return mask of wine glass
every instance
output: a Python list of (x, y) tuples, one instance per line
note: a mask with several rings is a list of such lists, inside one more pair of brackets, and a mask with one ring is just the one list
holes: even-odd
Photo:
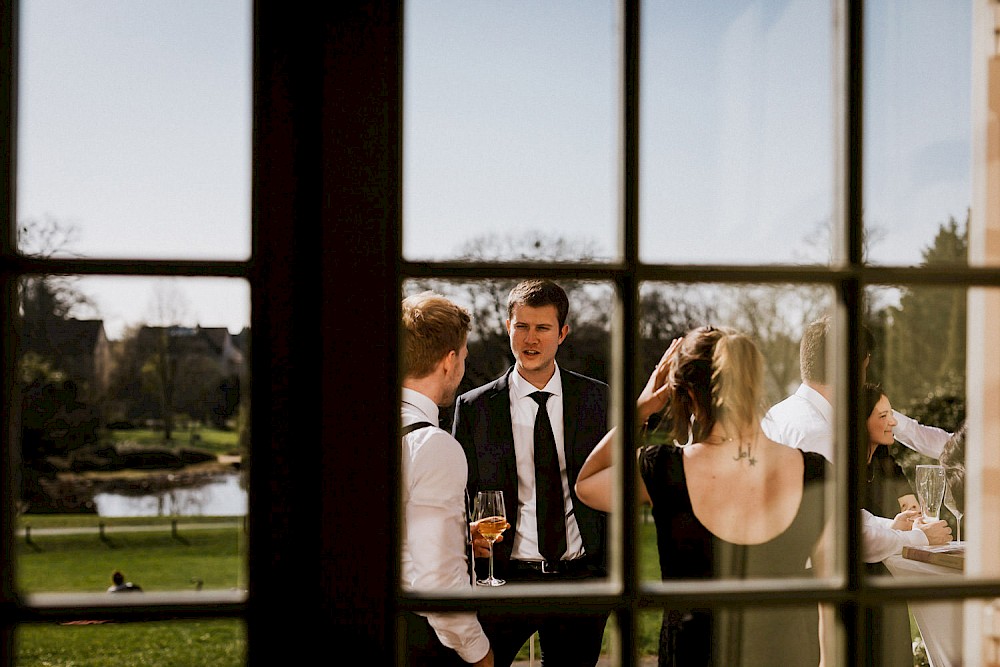
[(503, 492), (496, 490), (489, 491), (479, 491), (475, 500), (473, 520), (478, 522), (478, 529), (480, 533), (490, 544), (489, 566), (489, 578), (477, 580), (478, 585), (491, 586), (505, 585), (505, 581), (494, 576), (493, 569), (493, 545), (496, 540), (509, 525), (506, 519)]
[(917, 465), (915, 477), (917, 496), (920, 503), (921, 510), (924, 520), (939, 520), (941, 507), (947, 486), (944, 466), (938, 465)]
[(956, 528), (957, 532), (956, 541), (961, 543), (961, 522), (963, 514), (956, 501), (953, 495), (950, 485), (947, 485), (943, 502), (946, 507), (956, 519)]

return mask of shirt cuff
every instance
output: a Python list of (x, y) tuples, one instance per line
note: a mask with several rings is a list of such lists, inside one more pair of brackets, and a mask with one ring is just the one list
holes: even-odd
[(467, 663), (475, 663), (484, 658), (490, 650), (490, 643), (487, 637), (483, 634), (468, 645), (457, 651), (460, 657)]
[(906, 546), (929, 546), (929, 541), (925, 533), (918, 528), (913, 528), (908, 531), (900, 531), (904, 534), (904, 539), (907, 543)]

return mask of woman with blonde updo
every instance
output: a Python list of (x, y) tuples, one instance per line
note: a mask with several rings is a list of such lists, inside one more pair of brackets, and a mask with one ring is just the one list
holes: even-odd
[[(823, 552), (819, 547), (826, 523), (823, 506), (824, 480), (833, 478), (822, 455), (794, 449), (767, 439), (759, 426), (764, 412), (763, 359), (752, 339), (734, 330), (708, 326), (694, 329), (671, 344), (652, 373), (637, 402), (637, 415), (643, 430), (653, 416), (659, 414), (673, 444), (648, 446), (639, 450), (640, 498), (652, 506), (662, 578), (666, 580), (807, 577), (818, 567)], [(818, 615), (815, 609), (751, 608), (720, 611), (675, 607), (664, 610), (659, 649), (659, 665), (816, 665), (820, 663)], [(575, 487), (582, 502), (602, 511), (612, 510), (614, 429), (600, 443), (582, 467)], [(811, 557), (813, 570), (806, 569)]]

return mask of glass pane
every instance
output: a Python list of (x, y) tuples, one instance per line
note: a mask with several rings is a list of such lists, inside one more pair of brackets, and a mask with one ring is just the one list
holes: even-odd
[[(743, 665), (803, 665), (819, 663), (820, 640), (818, 619), (820, 607), (813, 605), (765, 606), (743, 608), (699, 609), (670, 608), (642, 613), (638, 618), (638, 648), (640, 664), (655, 664), (655, 657), (659, 656), (660, 664), (693, 664), (717, 667), (739, 667)], [(827, 665), (845, 664), (835, 659), (839, 646), (836, 620), (830, 609), (824, 609), (824, 628), (828, 633), (823, 642)]]
[(15, 633), (17, 645), (14, 664), (20, 667), (36, 665), (72, 665), (76, 667), (103, 667), (111, 664), (123, 667), (139, 667), (143, 665), (213, 665), (221, 667), (238, 667), (246, 664), (246, 632), (243, 623), (237, 620), (199, 620), (189, 621), (122, 623), (91, 621), (20, 625)]
[[(869, 458), (862, 506), (879, 519), (871, 519), (864, 539), (866, 571), (871, 576), (901, 579), (919, 578), (922, 583), (944, 586), (964, 573), (967, 526), (963, 520), (967, 502), (965, 431), (967, 408), (967, 292), (966, 288), (885, 286), (868, 288), (867, 324), (873, 344), (861, 410), (861, 446)], [(893, 653), (908, 655), (911, 647), (916, 657), (931, 655), (932, 664), (962, 664), (962, 622), (960, 602), (920, 602), (901, 607), (886, 607), (881, 619), (870, 619), (874, 627), (881, 627), (885, 660)], [(940, 466), (937, 482), (932, 474), (923, 482), (923, 467), (931, 474)], [(960, 527), (963, 542), (957, 542)]]
[[(19, 363), (21, 404), (21, 432), (18, 528), (23, 540), (19, 553), (18, 582), (24, 592), (105, 590), (114, 570), (121, 570), (147, 590), (187, 590), (201, 586), (224, 589), (245, 586), (245, 538), (248, 401), (248, 348), (249, 344), (248, 311), (233, 319), (211, 317), (219, 326), (202, 326), (190, 313), (188, 295), (221, 303), (247, 302), (247, 283), (235, 279), (83, 278), (76, 276), (25, 276), (20, 284), (21, 328)], [(103, 319), (95, 303), (125, 298), (145, 292), (150, 314)]]
[[(893, 528), (912, 528), (896, 516), (915, 505), (926, 511), (920, 499), (923, 483), (918, 480), (918, 465), (948, 465), (937, 487), (942, 494), (930, 512), (948, 524), (948, 532), (926, 525), (923, 529), (932, 546), (944, 547), (959, 536), (958, 514), (964, 511), (965, 425), (967, 410), (967, 292), (964, 288), (922, 287), (886, 287), (868, 289), (868, 325), (874, 345), (866, 374), (871, 386), (866, 386), (861, 414), (865, 420), (862, 437), (869, 463), (865, 507), (876, 516), (897, 521)], [(951, 490), (948, 504), (951, 510), (941, 504), (946, 490)], [(962, 499), (961, 507), (954, 500)]]
[(832, 6), (827, 0), (783, 0), (776, 2), (743, 1), (732, 3), (674, 3), (646, 2), (642, 4), (641, 131), (640, 171), (641, 253), (643, 261), (681, 263), (825, 263), (830, 261), (830, 228), (834, 186), (833, 119)]
[(870, 645), (867, 652), (873, 657), (873, 664), (886, 665), (893, 665), (962, 664), (960, 663), (943, 662), (928, 663), (926, 650), (919, 630), (916, 626), (906, 604), (892, 604), (865, 611), (862, 622), (867, 630)]
[[(105, 0), (83, 4), (67, 0), (21, 3), (18, 104), (18, 223), (30, 226), (55, 221), (74, 232), (74, 244), (43, 249), (53, 254), (98, 257), (245, 259), (250, 253), (251, 1), (239, 0), (128, 3)], [(21, 247), (31, 253), (31, 239), (21, 238)]]
[[(972, 185), (971, 166), (972, 109), (971, 105), (972, 3), (948, 4), (892, 0), (865, 4), (864, 216), (868, 262), (911, 266), (923, 263), (942, 228), (955, 224), (962, 229), (968, 224)], [(960, 261), (955, 256), (936, 260), (964, 264), (964, 255)]]
[[(821, 557), (832, 564), (835, 533), (824, 541), (820, 538), (832, 513), (834, 479), (821, 455), (795, 456), (780, 444), (831, 456), (832, 421), (827, 433), (792, 439), (785, 437), (799, 434), (798, 413), (781, 409), (796, 397), (799, 385), (799, 337), (833, 300), (833, 292), (827, 288), (789, 285), (695, 285), (646, 283), (641, 289), (639, 387), (652, 377), (653, 387), (669, 387), (660, 399), (638, 402), (639, 420), (646, 423), (639, 467), (653, 510), (640, 521), (643, 550), (640, 576), (648, 580), (803, 578), (819, 571), (806, 566)], [(784, 512), (751, 513), (757, 520), (728, 524), (724, 508), (751, 503), (763, 483), (753, 486), (753, 478), (775, 468), (797, 467), (800, 475), (783, 477), (769, 492), (786, 499)], [(674, 339), (684, 337), (666, 365), (657, 366)], [(787, 562), (774, 554), (797, 555)], [(777, 406), (764, 418), (767, 406)], [(685, 557), (666, 556), (683, 552)]]
[(540, 3), (471, 4), (458, 0), (406, 3), (405, 29), (403, 187), (405, 257), (412, 259), (478, 258), (496, 260), (578, 261), (618, 257), (618, 63), (617, 10), (615, 2), (579, 3), (563, 1)]
[[(608, 429), (611, 322), (614, 316), (613, 286), (605, 283), (487, 280), (476, 281), (410, 280), (404, 286), (402, 377), (402, 427), (426, 423), (453, 432), (454, 438), (430, 428), (404, 433), (402, 445), (402, 513), (407, 529), (402, 541), (401, 587), (405, 591), (465, 591), (481, 596), (550, 584), (567, 594), (579, 594), (591, 583), (606, 593), (607, 521), (604, 513), (579, 501), (574, 492), (575, 474)], [(481, 608), (478, 619), (491, 638), (507, 632), (511, 640), (496, 640), (497, 663), (508, 664), (525, 641), (553, 613), (527, 603), (514, 616)], [(589, 664), (597, 660), (607, 628), (608, 614), (575, 613), (564, 618), (563, 648), (576, 651), (568, 656), (551, 647), (548, 659), (565, 664)], [(505, 528), (492, 546), (482, 541), (476, 553), (474, 573), (468, 569), (467, 518), (483, 522), (502, 515)], [(427, 289), (444, 296), (473, 315), (463, 374), (449, 374), (451, 351), (461, 345), (464, 330), (453, 306), (420, 295)], [(502, 501), (482, 513), (484, 492), (502, 492)], [(542, 469), (543, 443), (550, 444), (554, 470)], [(531, 395), (537, 391), (547, 392), (543, 410)], [(546, 545), (549, 535), (557, 536), (551, 552)], [(547, 507), (553, 509), (554, 522), (545, 521)], [(523, 635), (511, 630), (514, 623), (525, 629)], [(463, 503), (473, 510), (466, 518)]]

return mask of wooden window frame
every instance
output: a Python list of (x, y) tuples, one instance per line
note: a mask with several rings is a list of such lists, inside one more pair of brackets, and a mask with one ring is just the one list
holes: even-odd
[[(613, 386), (618, 406), (629, 406), (637, 392), (629, 349), (635, 349), (638, 291), (644, 281), (818, 284), (835, 289), (846, 324), (844, 359), (858, 358), (864, 289), (876, 284), (1000, 286), (1000, 271), (988, 269), (933, 270), (865, 266), (861, 254), (863, 3), (847, 0), (836, 6), (843, 36), (837, 51), (842, 73), (837, 211), (842, 261), (817, 267), (643, 265), (638, 256), (639, 74), (640, 2), (621, 2), (621, 262), (564, 267), (516, 264), (410, 263), (402, 257), (401, 189), (403, 13), (402, 0), (376, 0), (306, 5), (264, 0), (254, 1), (252, 253), (247, 261), (29, 259), (17, 255), (15, 243), (17, 0), (0, 3), (0, 272), (5, 299), (0, 337), (0, 417), (7, 431), (0, 467), (3, 509), (0, 513), (0, 665), (14, 665), (13, 632), (22, 623), (97, 616), (131, 620), (214, 616), (244, 619), (247, 631), (247, 664), (269, 664), (277, 640), (289, 657), (360, 651), (373, 664), (391, 664), (398, 652), (394, 620), (403, 608), (463, 609), (484, 604), (467, 598), (421, 598), (402, 594), (398, 587), (399, 465), (397, 337), (401, 285), (412, 277), (472, 279), (530, 275), (612, 281), (620, 298)], [(17, 441), (15, 296), (18, 278), (31, 272), (95, 275), (213, 276), (248, 279), (251, 290), (251, 490), (249, 496), (249, 589), (245, 599), (164, 601), (125, 607), (92, 601), (40, 606), (19, 596), (16, 585), (14, 492)], [(866, 608), (896, 601), (1000, 596), (998, 582), (967, 581), (944, 589), (918, 585), (879, 585), (865, 580), (859, 555), (858, 491), (863, 465), (855, 447), (848, 447), (844, 555), (847, 566), (843, 584), (761, 591), (739, 586), (666, 589), (637, 580), (635, 526), (622, 525), (622, 551), (607, 591), (553, 598), (548, 591), (530, 597), (540, 610), (571, 602), (611, 610), (621, 632), (623, 664), (636, 664), (635, 617), (650, 606), (690, 598), (702, 605), (827, 602), (836, 606), (846, 634), (845, 664), (865, 664), (871, 641), (860, 621)], [(621, 508), (634, 517), (634, 460), (624, 456)], [(845, 385), (858, 396), (861, 379), (854, 365), (844, 363)], [(855, 401), (847, 401), (843, 424), (857, 423)], [(635, 435), (632, 421), (618, 408), (626, 439)]]

